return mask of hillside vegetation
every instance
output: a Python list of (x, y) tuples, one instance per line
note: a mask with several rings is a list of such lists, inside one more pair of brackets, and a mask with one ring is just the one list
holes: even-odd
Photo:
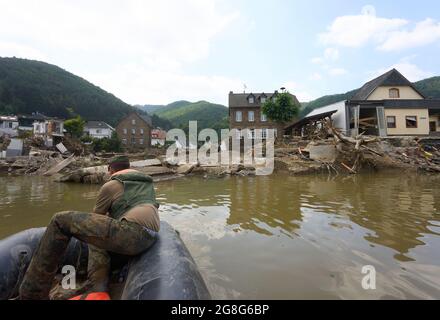
[(56, 66), (37, 61), (14, 58), (0, 58), (0, 114), (30, 114), (37, 111), (47, 115), (66, 119), (78, 115), (87, 120), (103, 120), (114, 126), (125, 115), (136, 109), (107, 92), (85, 80)]
[(153, 114), (153, 116), (158, 116), (163, 119), (170, 121), (174, 127), (178, 128), (187, 129), (190, 121), (198, 121), (198, 128), (201, 129), (206, 128), (221, 129), (229, 127), (228, 120), (228, 108), (222, 105), (210, 103), (206, 101), (201, 101), (193, 103), (186, 101), (177, 101), (165, 106), (144, 106), (142, 109)]

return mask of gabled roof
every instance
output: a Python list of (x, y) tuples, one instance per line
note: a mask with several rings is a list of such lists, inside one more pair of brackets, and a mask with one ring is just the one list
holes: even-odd
[(152, 120), (150, 116), (146, 115), (142, 115), (138, 114), (140, 118), (146, 122), (148, 124), (150, 125), (148, 126), (152, 126)]
[(36, 112), (35, 112), (30, 115), (18, 115), (19, 120), (29, 120), (42, 121), (51, 119), (43, 114)]
[(396, 69), (392, 69), (386, 73), (368, 82), (361, 88), (357, 92), (350, 100), (367, 100), (370, 95), (380, 86), (409, 86), (412, 88), (424, 98), (426, 98), (413, 84), (398, 71)]
[[(275, 96), (279, 93), (276, 91), (273, 93), (239, 93), (235, 94), (237, 93), (230, 92), (229, 97), (229, 107), (231, 108), (254, 107), (260, 107), (261, 105), (261, 97), (266, 97), (264, 98), (270, 99), (274, 96)], [(249, 96), (253, 96), (256, 98), (253, 104), (249, 103), (248, 98)], [(295, 103), (299, 103), (295, 95), (290, 94), (294, 100)]]
[(138, 116), (139, 118), (145, 122), (151, 127), (152, 127), (152, 121), (151, 117), (147, 115), (143, 115), (137, 112), (135, 112), (133, 111), (128, 114), (119, 121), (118, 126), (120, 125), (122, 121), (134, 115), (134, 114)]
[(87, 121), (85, 127), (91, 129), (109, 129), (114, 130), (114, 128), (110, 126), (110, 125), (103, 121), (97, 121), (91, 120), (93, 121)]

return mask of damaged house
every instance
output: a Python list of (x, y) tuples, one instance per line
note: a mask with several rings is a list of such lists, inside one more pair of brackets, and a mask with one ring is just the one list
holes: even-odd
[(10, 137), (16, 137), (18, 134), (18, 126), (19, 128), (18, 118), (14, 116), (0, 116), (0, 136), (6, 135)]
[(307, 124), (307, 120), (314, 121), (319, 118), (323, 118), (331, 115), (333, 126), (341, 132), (348, 136), (356, 136), (361, 133), (383, 137), (394, 136), (440, 136), (440, 100), (430, 99), (422, 93), (406, 78), (395, 68), (388, 72), (370, 81), (357, 91), (351, 99), (315, 109), (303, 119), (301, 125)]
[(41, 137), (44, 141), (45, 145), (48, 147), (52, 147), (61, 142), (64, 136), (64, 120), (55, 118), (49, 118), (45, 117), (44, 119), (39, 120), (35, 120), (33, 124), (33, 131), (35, 137)]

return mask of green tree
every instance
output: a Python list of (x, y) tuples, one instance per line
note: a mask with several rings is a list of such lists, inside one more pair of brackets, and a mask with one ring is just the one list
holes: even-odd
[(85, 123), (85, 121), (79, 116), (75, 117), (77, 118), (70, 119), (64, 122), (64, 127), (66, 130), (71, 136), (76, 138), (80, 138), (83, 134)]
[(121, 141), (118, 137), (115, 131), (110, 138), (94, 139), (92, 141), (92, 147), (94, 152), (122, 152), (123, 150)]
[(275, 101), (271, 100), (268, 100), (263, 104), (262, 109), (263, 113), (271, 120), (278, 122), (289, 122), (299, 114), (300, 106), (296, 104), (289, 93), (284, 92), (277, 95)]

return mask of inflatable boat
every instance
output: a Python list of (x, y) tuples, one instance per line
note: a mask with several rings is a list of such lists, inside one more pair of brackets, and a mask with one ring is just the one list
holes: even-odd
[[(114, 266), (112, 258), (111, 296), (112, 300), (209, 300), (211, 297), (206, 285), (194, 261), (179, 235), (168, 223), (162, 222), (160, 231), (157, 236), (157, 241), (150, 249), (141, 255), (127, 260), (122, 259), (123, 263)], [(0, 300), (15, 299), (18, 295), (18, 289), (33, 255), (46, 228), (38, 228), (21, 232), (0, 241)], [(74, 266), (78, 274), (86, 275), (88, 251), (87, 253), (87, 245), (73, 238), (67, 250), (63, 265)]]

